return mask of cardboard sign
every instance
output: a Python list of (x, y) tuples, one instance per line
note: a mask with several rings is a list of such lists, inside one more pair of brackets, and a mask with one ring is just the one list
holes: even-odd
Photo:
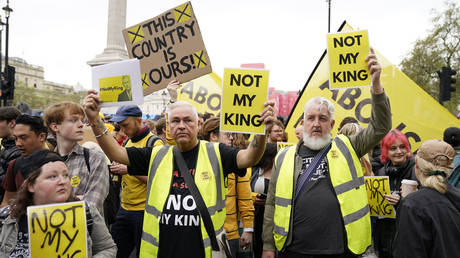
[(178, 96), (177, 100), (181, 101), (185, 101), (193, 105), (196, 109), (198, 113), (211, 113), (215, 115), (221, 110), (222, 81), (222, 79), (218, 75), (214, 73), (209, 74), (205, 75), (186, 83), (182, 84), (182, 86), (178, 92)]
[(30, 257), (87, 257), (87, 234), (85, 204), (83, 201), (59, 204), (55, 204), (34, 206), (27, 207), (27, 212), (29, 239), (29, 245)]
[[(391, 103), (392, 117), (392, 126), (405, 134), (409, 141), (412, 151), (416, 151), (424, 140), (437, 139), (442, 136), (445, 129), (449, 127), (460, 127), (460, 121), (446, 109), (436, 100), (429, 95), (381, 54), (375, 50), (378, 59), (382, 67), (381, 82)], [(339, 124), (346, 116), (351, 116), (357, 119), (362, 127), (367, 127), (370, 121), (371, 105), (371, 98), (370, 89), (364, 88), (329, 89), (328, 81), (329, 77), (327, 52), (324, 51), (316, 66), (307, 80), (291, 113), (285, 130), (288, 134), (289, 139), (295, 139), (295, 128), (302, 122), (305, 103), (312, 97), (320, 96), (329, 99), (335, 106), (334, 118), (336, 122), (331, 134), (335, 135)], [(349, 25), (344, 23), (341, 30), (353, 30)]]
[(130, 58), (136, 58), (140, 61), (144, 96), (161, 89), (165, 88), (171, 80), (176, 79), (183, 83), (212, 72), (210, 61), (204, 45), (199, 26), (190, 2), (187, 2), (182, 5), (171, 9), (153, 18), (123, 30), (123, 34)]
[(131, 60), (126, 60), (98, 66), (92, 68), (92, 73), (93, 89), (98, 91), (102, 102), (100, 107), (131, 105), (138, 105), (143, 103), (143, 99), (139, 64), (139, 60), (135, 59), (129, 59)]
[(220, 123), (220, 131), (229, 132), (234, 132), (260, 134), (265, 134), (265, 124), (260, 120), (260, 114), (264, 109), (264, 104), (267, 100), (268, 94), (268, 80), (269, 70), (231, 69), (225, 69), (224, 73), (222, 103), (222, 107)]
[(342, 33), (330, 34), (327, 35), (330, 81), (330, 89), (346, 88), (355, 87), (371, 86), (371, 78), (365, 59), (369, 54), (369, 47), (368, 32), (364, 30), (362, 31), (358, 31)]
[(389, 204), (383, 195), (390, 194), (389, 176), (374, 176), (372, 177), (365, 177), (365, 183), (366, 189), (368, 196), (370, 215), (373, 216), (384, 217), (395, 218), (395, 211), (393, 205)]

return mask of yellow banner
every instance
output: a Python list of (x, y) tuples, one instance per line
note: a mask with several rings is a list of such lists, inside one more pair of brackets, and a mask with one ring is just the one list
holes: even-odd
[(102, 78), (99, 79), (99, 88), (100, 96), (102, 103), (111, 102), (132, 101), (132, 93), (130, 75), (121, 75), (123, 76), (118, 76)]
[(349, 88), (356, 87), (371, 86), (371, 79), (365, 59), (369, 54), (369, 42), (367, 29), (362, 31), (346, 32), (342, 33), (328, 34), (327, 39), (330, 76), (330, 89)]
[(213, 71), (212, 73), (202, 76), (189, 82), (183, 84), (178, 93), (178, 100), (188, 102), (194, 106), (198, 112), (203, 114), (207, 112), (215, 115), (220, 112), (221, 107), (222, 83), (222, 79), (216, 74)]
[(268, 82), (269, 70), (231, 69), (224, 69), (222, 108), (220, 123), (220, 130), (227, 132), (234, 132), (260, 134), (265, 134), (265, 124), (260, 120), (260, 114), (264, 108), (264, 104), (267, 100), (268, 90)]
[(27, 208), (28, 225), (29, 229), (30, 257), (87, 257), (86, 220), (85, 205), (83, 201), (69, 203), (35, 206), (31, 206)]
[[(423, 141), (430, 139), (441, 139), (445, 129), (449, 127), (460, 127), (460, 121), (428, 94), (377, 51), (376, 54), (382, 67), (381, 82), (390, 100), (392, 113), (392, 127), (400, 130), (407, 136), (411, 145), (412, 151), (417, 150)], [(352, 116), (358, 120), (361, 126), (366, 127), (370, 120), (371, 100), (370, 89), (366, 88), (360, 88), (338, 89), (330, 90), (328, 87), (328, 62), (325, 50), (318, 64), (313, 71), (300, 95), (296, 104), (291, 113), (286, 129), (290, 139), (295, 139), (295, 129), (303, 119), (304, 105), (311, 97), (322, 96), (332, 101), (335, 105), (335, 113), (334, 118), (336, 122), (334, 127), (332, 133), (336, 134), (338, 126), (343, 119), (348, 116)], [(345, 25), (343, 30), (353, 30), (349, 25)]]
[(366, 189), (368, 196), (370, 215), (373, 216), (384, 217), (395, 218), (395, 211), (393, 205), (389, 204), (383, 195), (390, 194), (389, 177), (387, 176), (374, 176), (372, 177), (365, 177), (365, 181)]

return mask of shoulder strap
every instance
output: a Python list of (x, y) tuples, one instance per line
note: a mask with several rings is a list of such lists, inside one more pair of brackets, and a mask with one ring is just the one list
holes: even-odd
[(299, 177), (297, 181), (297, 186), (294, 198), (294, 203), (296, 203), (297, 199), (308, 181), (310, 180), (313, 174), (313, 171), (315, 171), (319, 165), (330, 149), (332, 144), (332, 142), (330, 142), (327, 146), (323, 148), (320, 152), (316, 154), (315, 158), (313, 160), (305, 170)]
[(85, 161), (88, 171), (88, 173), (91, 173), (90, 167), (89, 156), (89, 149), (84, 147), (83, 148), (83, 152)]
[(85, 209), (87, 225), (87, 229), (90, 236), (91, 236), (93, 227), (93, 220), (88, 203), (85, 200)]
[(160, 139), (160, 138), (154, 135), (151, 135), (148, 140), (146, 146), (147, 147), (152, 147), (156, 141)]
[(219, 251), (219, 248), (215, 232), (210, 215), (207, 209), (203, 199), (194, 181), (180, 152), (176, 145), (173, 149), (174, 158), (179, 168), (181, 174), (187, 184), (189, 190), (194, 199), (204, 224), (206, 230), (208, 234), (211, 241), (212, 250)]
[(125, 147), (128, 142), (130, 139), (129, 137), (125, 137), (127, 138), (123, 141), (122, 146), (123, 147)]

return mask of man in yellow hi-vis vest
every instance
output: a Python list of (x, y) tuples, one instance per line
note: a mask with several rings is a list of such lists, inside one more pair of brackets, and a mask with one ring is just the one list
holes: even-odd
[[(271, 177), (264, 215), (263, 238), (264, 245), (263, 258), (275, 257), (275, 249), (280, 252), (280, 257), (353, 257), (364, 252), (371, 243), (371, 228), (367, 196), (359, 158), (365, 154), (381, 140), (391, 128), (391, 114), (389, 101), (380, 83), (381, 68), (371, 48), (371, 53), (366, 59), (372, 79), (372, 108), (369, 126), (356, 135), (349, 138), (341, 135), (331, 140), (331, 131), (334, 125), (334, 106), (329, 100), (319, 97), (311, 99), (306, 103), (304, 111), (304, 125), (303, 139), (297, 145), (282, 149), (277, 155)], [(313, 163), (317, 164), (315, 169), (310, 172), (307, 168)], [(316, 162), (314, 157), (319, 154)]]
[[(147, 197), (145, 208), (141, 246), (140, 257), (202, 257), (211, 258), (211, 241), (208, 235), (194, 200), (178, 168), (172, 146), (136, 148), (124, 148), (118, 145), (113, 137), (107, 136), (107, 131), (103, 123), (97, 116), (100, 100), (95, 91), (89, 91), (84, 104), (86, 113), (99, 144), (110, 159), (128, 165), (128, 174), (135, 175), (148, 170)], [(235, 172), (239, 176), (244, 176), (245, 168), (255, 165), (263, 154), (265, 147), (265, 135), (256, 136), (247, 149), (241, 150), (217, 143), (210, 143), (196, 139), (199, 125), (197, 112), (193, 106), (186, 102), (177, 102), (168, 106), (168, 114), (170, 133), (182, 155), (209, 212), (216, 235), (222, 232), (225, 219), (225, 201), (226, 189), (224, 183), (224, 179), (227, 174)], [(265, 103), (265, 108), (260, 115), (263, 122), (267, 124), (275, 120), (274, 103), (270, 101)]]

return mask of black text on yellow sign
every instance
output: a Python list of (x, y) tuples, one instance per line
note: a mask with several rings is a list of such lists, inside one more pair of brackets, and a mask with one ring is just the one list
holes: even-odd
[(370, 76), (365, 59), (369, 53), (369, 44), (367, 31), (357, 31), (353, 32), (330, 34), (327, 36), (328, 46), (328, 52), (330, 75), (330, 88), (340, 88), (355, 87), (370, 86), (371, 82)]
[(268, 70), (231, 69), (225, 69), (224, 72), (221, 123), (221, 131), (246, 133), (265, 134), (265, 127), (260, 118), (260, 114), (264, 108), (264, 103), (267, 99), (268, 83)]
[(365, 183), (366, 189), (368, 196), (369, 208), (371, 216), (388, 217), (394, 218), (395, 214), (393, 206), (384, 198), (385, 195), (390, 194), (389, 183), (389, 176), (376, 176), (374, 177), (365, 177)]
[(29, 230), (29, 237), (31, 257), (86, 257), (86, 248), (87, 244), (86, 237), (86, 228), (85, 207), (84, 202), (74, 202), (61, 204), (37, 206), (30, 206), (27, 211)]

